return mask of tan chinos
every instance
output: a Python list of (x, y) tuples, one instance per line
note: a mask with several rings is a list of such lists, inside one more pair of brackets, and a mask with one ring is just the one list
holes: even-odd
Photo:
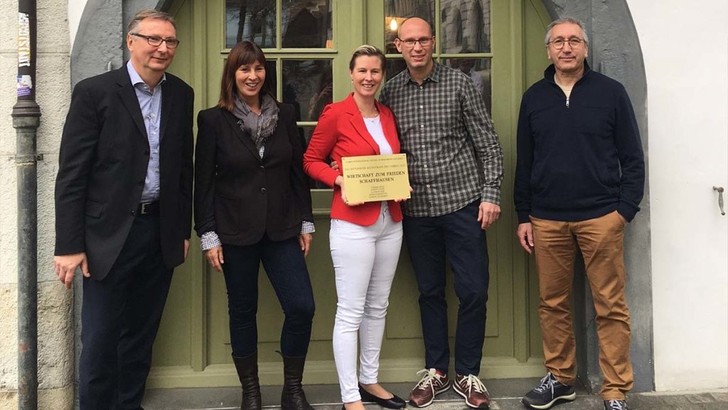
[(630, 316), (624, 292), (626, 279), (623, 249), (625, 220), (615, 211), (597, 218), (574, 222), (553, 221), (531, 217), (534, 239), (536, 262), (539, 278), (540, 303), (538, 308), (543, 339), (545, 366), (563, 384), (574, 385), (576, 378), (576, 349), (572, 325), (571, 304), (576, 246), (581, 250), (594, 303), (599, 344), (599, 363), (604, 379), (601, 395), (604, 400), (625, 400), (625, 394), (633, 387), (633, 372), (629, 354), (630, 344)]

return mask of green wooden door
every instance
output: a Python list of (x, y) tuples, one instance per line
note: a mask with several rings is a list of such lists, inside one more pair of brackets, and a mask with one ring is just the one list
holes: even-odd
[[(546, 62), (542, 39), (548, 17), (540, 1), (530, 0), (176, 0), (169, 11), (177, 18), (178, 37), (182, 40), (171, 72), (178, 74), (196, 89), (196, 111), (217, 104), (222, 67), (229, 49), (239, 38), (252, 39), (263, 47), (268, 61), (268, 75), (275, 75), (278, 99), (297, 105), (302, 133), (308, 139), (324, 104), (344, 98), (351, 91), (347, 68), (351, 51), (364, 42), (391, 52), (392, 31), (402, 18), (412, 14), (427, 16), (434, 22), (438, 46), (435, 55), (438, 61), (467, 71), (481, 89), (492, 114), (505, 154), (506, 174), (502, 188), (502, 217), (488, 232), (491, 279), (482, 375), (489, 378), (534, 376), (542, 374), (541, 349), (536, 312), (537, 290), (532, 265), (517, 245), (514, 233), (516, 225), (512, 202), (512, 182), (515, 165), (515, 129), (520, 96), (527, 86), (539, 78)], [(149, 387), (194, 387), (238, 385), (230, 354), (226, 293), (223, 277), (206, 266), (195, 235), (188, 261), (176, 271), (155, 350), (154, 365), (149, 381)], [(312, 252), (307, 259), (317, 306), (306, 372), (306, 383), (337, 383), (330, 342), (336, 299), (328, 241), (330, 189), (312, 189), (316, 228)], [(380, 371), (381, 382), (415, 381), (415, 372), (424, 365), (416, 287), (406, 249), (403, 249), (391, 297)], [(283, 317), (273, 290), (261, 268), (258, 320), (261, 383), (281, 384), (282, 365), (276, 353)], [(453, 336), (457, 301), (451, 288), (449, 296), (451, 332)], [(403, 65), (397, 54), (389, 54), (389, 77)]]

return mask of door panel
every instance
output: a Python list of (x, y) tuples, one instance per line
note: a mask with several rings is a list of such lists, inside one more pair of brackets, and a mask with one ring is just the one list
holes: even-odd
[[(540, 76), (546, 62), (542, 42), (543, 30), (550, 19), (538, 0), (358, 0), (274, 1), (248, 0), (244, 14), (247, 24), (239, 25), (241, 0), (176, 1), (170, 10), (176, 17), (181, 45), (170, 71), (182, 77), (196, 89), (196, 111), (217, 104), (220, 76), (229, 47), (240, 38), (251, 38), (263, 44), (269, 64), (268, 75), (276, 75), (276, 93), (280, 101), (298, 103), (302, 136), (309, 138), (321, 108), (329, 101), (342, 100), (351, 90), (348, 67), (351, 50), (365, 42), (386, 49), (393, 35), (389, 25), (418, 8), (428, 9), (434, 23), (439, 44), (435, 54), (438, 61), (467, 71), (483, 91), (504, 149), (506, 170), (502, 188), (502, 217), (488, 232), (491, 277), (482, 375), (486, 377), (512, 377), (535, 376), (542, 374), (540, 334), (535, 310), (538, 300), (533, 265), (517, 245), (514, 233), (516, 224), (512, 201), (512, 177), (515, 166), (515, 127), (521, 93)], [(209, 269), (199, 250), (199, 242), (194, 234), (189, 260), (176, 272), (156, 346), (149, 387), (181, 387), (238, 385), (230, 356), (226, 290), (222, 275)], [(317, 305), (305, 383), (337, 383), (331, 346), (336, 297), (328, 241), (330, 189), (312, 189), (316, 228), (312, 252), (307, 259)], [(415, 372), (424, 365), (417, 289), (405, 245), (402, 252), (392, 290), (379, 378), (385, 382), (415, 380)], [(278, 343), (283, 316), (277, 299), (262, 268), (259, 274), (260, 299), (258, 317), (260, 370), (262, 384), (281, 384), (281, 367)], [(450, 332), (453, 336), (458, 302), (448, 276)], [(403, 65), (397, 54), (387, 54), (392, 70)], [(294, 22), (294, 16), (303, 13), (300, 20), (314, 23), (304, 25)], [(308, 37), (291, 39), (291, 31)], [(312, 34), (300, 27), (315, 27)]]

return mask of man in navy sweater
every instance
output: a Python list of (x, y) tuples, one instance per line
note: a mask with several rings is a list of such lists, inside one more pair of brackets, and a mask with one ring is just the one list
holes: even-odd
[(623, 86), (616, 81), (591, 70), (585, 60), (588, 54), (588, 38), (580, 21), (564, 18), (550, 23), (545, 40), (548, 57), (553, 64), (545, 70), (544, 78), (529, 88), (523, 96), (518, 123), (516, 172), (514, 194), (519, 223), (517, 234), (521, 245), (529, 254), (534, 252), (539, 278), (539, 312), (547, 374), (535, 388), (523, 397), (522, 402), (533, 409), (548, 409), (559, 400), (575, 400), (576, 354), (570, 306), (575, 254), (577, 246), (583, 255), (588, 279), (593, 295), (600, 348), (599, 363), (604, 379), (601, 394), (606, 410), (627, 409), (625, 394), (633, 387), (633, 373), (629, 355), (630, 343), (630, 316), (624, 293), (626, 279), (623, 251), (624, 226), (638, 213), (644, 185), (644, 159), (638, 128), (631, 103)]

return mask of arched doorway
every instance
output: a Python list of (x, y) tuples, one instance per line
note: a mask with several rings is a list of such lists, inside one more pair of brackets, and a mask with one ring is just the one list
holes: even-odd
[[(613, 63), (621, 60), (604, 51), (614, 42), (640, 52), (631, 19), (619, 18), (630, 15), (625, 2), (614, 2), (610, 7), (594, 9), (575, 1), (498, 0), (484, 1), (461, 0), (387, 1), (285, 1), (308, 9), (316, 20), (318, 39), (325, 38), (322, 47), (301, 48), (285, 40), (283, 33), (283, 0), (277, 0), (275, 13), (261, 16), (248, 29), (276, 42), (265, 50), (277, 70), (279, 99), (290, 99), (285, 84), (298, 85), (303, 76), (308, 88), (294, 89), (297, 101), (306, 102), (300, 124), (306, 134), (315, 125), (316, 109), (312, 90), (325, 90), (330, 72), (330, 98), (337, 101), (349, 91), (346, 66), (351, 48), (366, 42), (386, 49), (388, 16), (430, 13), (440, 44), (436, 56), (444, 63), (468, 66), (475, 59), (474, 72), (483, 82), (484, 97), (491, 103), (492, 114), (506, 154), (507, 171), (503, 186), (503, 209), (507, 211), (489, 237), (493, 273), (483, 374), (487, 377), (511, 377), (541, 375), (540, 344), (535, 310), (536, 286), (526, 257), (514, 251), (511, 178), (514, 160), (515, 116), (522, 91), (539, 77), (546, 63), (542, 46), (544, 26), (554, 17), (572, 15), (586, 20), (591, 36), (609, 40), (606, 45), (592, 44), (592, 66), (623, 81), (629, 90), (643, 90), (644, 74), (639, 70), (642, 58), (633, 59), (622, 66)], [(237, 383), (226, 348), (226, 314), (224, 290), (220, 277), (207, 271), (199, 252), (192, 252), (186, 265), (177, 271), (155, 353), (154, 369), (148, 386), (159, 387), (233, 385)], [(178, 17), (181, 47), (172, 70), (194, 86), (197, 94), (196, 109), (206, 108), (216, 102), (219, 76), (227, 48), (227, 6), (241, 6), (241, 1), (166, 0), (129, 2), (135, 7), (150, 6), (168, 10)], [(335, 300), (326, 240), (328, 192), (315, 190), (318, 235), (309, 263), (316, 289), (318, 309), (306, 381), (332, 384), (335, 380), (329, 341)], [(393, 295), (383, 361), (382, 380), (411, 380), (422, 361), (417, 315), (416, 293), (407, 264), (402, 263)], [(651, 390), (653, 379), (651, 361), (651, 314), (649, 258), (627, 255), (633, 279), (630, 302), (638, 301), (640, 314), (635, 318), (633, 356), (638, 374), (637, 390)], [(275, 301), (260, 308), (261, 338), (264, 363), (261, 368), (263, 383), (279, 383), (280, 365), (272, 350), (276, 348), (280, 317)], [(633, 242), (649, 243), (649, 222), (632, 230)], [(83, 47), (74, 47), (74, 72), (84, 69)], [(596, 363), (588, 355), (594, 352), (595, 340), (587, 338), (582, 363)], [(634, 105), (642, 108), (644, 99), (632, 95)], [(273, 16), (274, 33), (263, 29)], [(322, 73), (312, 85), (306, 74)], [(93, 11), (83, 15), (88, 25), (93, 19)], [(484, 38), (476, 48), (470, 48), (474, 38)], [(325, 16), (320, 11), (322, 2), (328, 4)], [(262, 279), (260, 288), (267, 289), (269, 285)], [(637, 112), (644, 125), (643, 110)], [(319, 93), (326, 102), (329, 96)]]
[[(393, 53), (394, 25), (411, 15), (422, 15), (434, 23), (438, 44), (435, 56), (441, 62), (458, 68), (468, 73), (481, 90), (490, 108), (506, 154), (507, 170), (515, 166), (514, 128), (520, 96), (527, 84), (534, 81), (546, 62), (543, 50), (517, 46), (525, 33), (541, 33), (548, 18), (544, 8), (531, 3), (500, 0), (447, 0), (409, 1), (393, 0), (358, 2), (331, 0), (286, 1), (222, 0), (199, 2), (184, 0), (173, 2), (169, 10), (178, 18), (178, 34), (182, 43), (171, 71), (185, 78), (196, 89), (198, 109), (216, 104), (220, 72), (229, 48), (242, 38), (253, 39), (262, 45), (269, 60), (269, 73), (276, 73), (278, 98), (297, 106), (304, 136), (308, 138), (323, 104), (343, 98), (350, 90), (347, 66), (351, 50), (366, 42)], [(237, 384), (230, 358), (225, 287), (220, 275), (208, 269), (197, 253), (177, 273), (155, 352), (155, 370), (150, 381), (150, 386)], [(487, 377), (535, 376), (541, 373), (539, 336), (532, 312), (533, 275), (528, 272), (528, 260), (514, 247), (511, 183), (506, 179), (503, 185), (503, 217), (489, 233), (489, 249), (491, 256), (491, 283), (483, 375)], [(335, 383), (336, 377), (331, 354), (330, 340), (336, 299), (327, 239), (330, 190), (314, 190), (317, 232), (313, 251), (308, 260), (318, 307), (307, 368), (307, 383)], [(423, 360), (416, 287), (407, 256), (402, 256), (394, 286), (382, 358), (381, 378), (385, 381), (413, 380)], [(282, 315), (265, 275), (261, 275), (261, 305), (259, 309), (259, 352), (262, 383), (280, 383), (280, 360), (276, 353)], [(403, 65), (398, 55), (390, 53), (389, 74), (394, 75)], [(452, 294), (451, 307), (458, 303)]]

